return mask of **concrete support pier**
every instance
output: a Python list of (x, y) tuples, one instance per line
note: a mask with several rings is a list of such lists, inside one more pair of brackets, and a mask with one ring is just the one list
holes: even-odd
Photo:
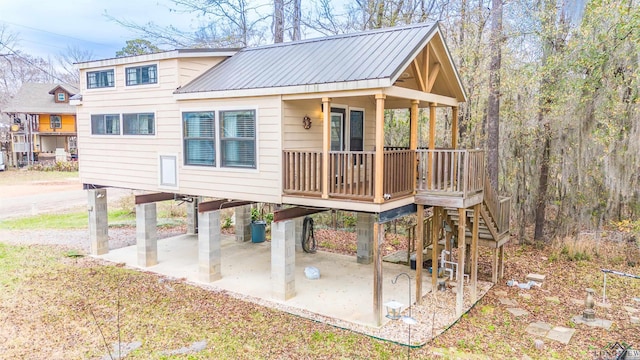
[(251, 225), (251, 205), (246, 205), (242, 206), (235, 207), (235, 234), (237, 242), (242, 242), (251, 241), (250, 223)]
[(198, 235), (198, 248), (199, 280), (205, 282), (212, 282), (221, 279), (221, 240), (220, 217), (220, 211), (210, 211), (212, 212), (198, 213), (199, 230)]
[(271, 271), (272, 291), (273, 297), (279, 300), (287, 300), (295, 296), (295, 220), (286, 220), (288, 221), (273, 222), (271, 225), (271, 232), (272, 236), (271, 243)]
[(295, 219), (294, 218), (295, 226), (295, 251), (298, 252), (303, 252), (302, 244), (302, 240), (304, 221), (304, 217), (299, 217)]
[(101, 255), (109, 253), (108, 240), (108, 222), (107, 199), (107, 193), (106, 189), (93, 189), (88, 191), (88, 205), (89, 221), (90, 243), (90, 255)]
[(187, 228), (187, 234), (193, 235), (198, 233), (198, 204), (200, 201), (200, 197), (194, 197), (192, 202), (186, 202)]
[(136, 236), (137, 252), (138, 266), (147, 267), (155, 265), (158, 263), (157, 249), (157, 228), (156, 203), (136, 204)]
[(375, 216), (373, 214), (365, 213), (357, 213), (357, 262), (361, 264), (370, 264), (373, 260), (373, 253), (374, 233), (373, 229), (375, 220)]

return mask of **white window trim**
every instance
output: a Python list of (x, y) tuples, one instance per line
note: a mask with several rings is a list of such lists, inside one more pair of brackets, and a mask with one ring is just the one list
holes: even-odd
[[(183, 113), (188, 112), (215, 112), (215, 126), (216, 136), (214, 140), (216, 148), (216, 166), (187, 165), (184, 161), (181, 167), (190, 170), (196, 170), (233, 173), (259, 173), (260, 168), (259, 129), (259, 106), (237, 106), (208, 107), (180, 108), (181, 140), (181, 147), (184, 158), (184, 136)], [(221, 161), (219, 124), (220, 118), (220, 112), (229, 111), (240, 111), (243, 110), (253, 110), (255, 113), (255, 150), (256, 168), (226, 167), (221, 167)]]
[[(122, 66), (123, 85), (124, 91), (129, 91), (137, 89), (141, 89), (154, 88), (160, 87), (161, 83), (160, 74), (160, 69), (159, 62), (155, 62), (143, 63), (136, 63), (126, 64)], [(126, 74), (127, 68), (133, 68), (140, 67), (151, 66), (156, 65), (156, 76), (157, 80), (156, 83), (147, 84), (127, 85), (127, 81)]]
[(365, 108), (355, 107), (349, 107), (347, 113), (349, 124), (346, 137), (349, 143), (347, 149), (350, 149), (351, 146), (350, 141), (351, 143), (351, 128), (350, 124), (351, 120), (351, 112), (352, 110), (357, 111), (361, 111), (363, 114), (362, 121), (362, 125), (363, 135), (362, 133), (363, 150), (364, 152), (364, 145), (366, 142), (366, 133), (365, 129), (366, 119), (366, 112)]
[[(80, 79), (83, 84), (84, 89), (89, 92), (112, 91), (118, 88), (117, 83), (118, 85), (118, 73), (116, 67), (106, 67), (104, 68), (87, 69), (83, 74)], [(88, 73), (93, 72), (97, 72), (106, 71), (109, 70), (113, 70), (114, 74), (114, 87), (105, 87), (89, 88), (87, 79)]]
[[(145, 138), (152, 139), (157, 137), (158, 130), (157, 129), (157, 115), (156, 111), (134, 110), (136, 111), (124, 111), (120, 112), (121, 132), (121, 137), (126, 138), (134, 138), (138, 139), (141, 138)], [(141, 114), (143, 113), (149, 113), (153, 114), (154, 118), (154, 134), (124, 134), (124, 114)]]
[[(158, 189), (164, 189), (175, 190), (179, 189), (179, 181), (180, 175), (179, 177), (180, 171), (178, 171), (182, 168), (180, 158), (180, 153), (158, 153)], [(162, 183), (162, 157), (174, 157), (176, 162), (175, 171), (175, 179), (176, 183), (175, 186), (168, 185)]]
[[(111, 112), (107, 111), (103, 112), (89, 113), (89, 131), (90, 137), (94, 137), (103, 138), (107, 137), (112, 138), (137, 139), (153, 139), (157, 138), (158, 134), (158, 117), (156, 111), (135, 110), (129, 111)], [(154, 116), (154, 134), (152, 135), (143, 134), (137, 135), (124, 135), (124, 114), (139, 114), (141, 113), (152, 113)], [(92, 124), (91, 117), (94, 115), (119, 115), (120, 134), (94, 134), (92, 131)]]

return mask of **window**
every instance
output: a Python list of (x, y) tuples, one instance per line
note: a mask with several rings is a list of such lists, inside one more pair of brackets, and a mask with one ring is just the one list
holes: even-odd
[(148, 66), (143, 66), (126, 68), (126, 85), (128, 86), (148, 84), (153, 84), (157, 83), (157, 65), (146, 65)]
[(160, 180), (159, 182), (161, 186), (177, 187), (177, 156), (171, 155), (159, 155), (160, 169)]
[(57, 101), (60, 102), (65, 102), (66, 98), (65, 93), (59, 92), (61, 93), (57, 93)]
[(255, 133), (255, 110), (246, 110), (242, 111), (220, 111), (220, 125), (221, 167), (256, 168)]
[(61, 116), (57, 115), (51, 115), (50, 118), (50, 128), (53, 129), (59, 129), (62, 127), (61, 120)]
[(185, 165), (193, 165), (216, 166), (215, 125), (215, 116), (214, 112), (185, 112), (183, 115), (183, 128)]
[(120, 114), (102, 114), (100, 115), (91, 115), (91, 133), (95, 135), (120, 135)]
[(363, 151), (363, 129), (364, 111), (360, 110), (350, 110), (350, 151)]
[(123, 135), (155, 135), (154, 118), (154, 113), (139, 113), (137, 114), (123, 114)]
[(87, 88), (89, 89), (110, 87), (114, 87), (114, 72), (113, 68), (108, 70), (96, 71), (87, 73)]

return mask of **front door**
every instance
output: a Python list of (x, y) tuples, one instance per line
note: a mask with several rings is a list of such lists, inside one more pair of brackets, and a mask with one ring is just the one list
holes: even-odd
[(344, 127), (345, 109), (336, 108), (332, 108), (331, 113), (331, 151), (341, 151), (345, 150), (344, 137)]

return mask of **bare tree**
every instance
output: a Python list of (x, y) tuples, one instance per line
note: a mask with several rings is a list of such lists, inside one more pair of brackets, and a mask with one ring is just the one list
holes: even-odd
[(490, 182), (493, 189), (499, 190), (498, 184), (499, 174), (499, 135), (500, 101), (500, 79), (502, 35), (502, 0), (492, 0), (491, 19), (491, 27), (490, 46), (491, 56), (489, 70), (489, 92), (487, 108), (487, 165)]
[(285, 11), (284, 8), (284, 0), (274, 0), (274, 6), (273, 27), (274, 35), (273, 39), (274, 43), (282, 43), (284, 40), (284, 15)]
[(76, 46), (68, 45), (65, 51), (61, 52), (56, 58), (58, 64), (60, 68), (60, 77), (68, 83), (79, 84), (79, 71), (76, 69), (74, 64), (87, 61), (94, 60), (95, 58), (93, 51)]

